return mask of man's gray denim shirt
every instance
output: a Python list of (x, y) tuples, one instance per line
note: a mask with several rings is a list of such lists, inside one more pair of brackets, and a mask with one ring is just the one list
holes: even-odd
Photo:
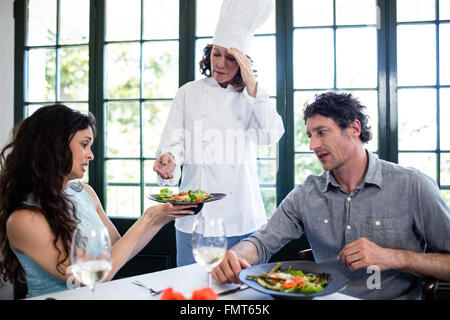
[(343, 272), (350, 281), (343, 293), (365, 299), (417, 299), (421, 297), (422, 279), (407, 273), (391, 270), (381, 272), (380, 289), (369, 289), (368, 282), (373, 285), (373, 273), (363, 269), (352, 272), (336, 259), (338, 255), (345, 245), (363, 237), (367, 238), (382, 247), (424, 252), (426, 246), (434, 252), (450, 253), (450, 211), (435, 181), (428, 176), (412, 168), (407, 168), (377, 158), (374, 154), (367, 152), (369, 159), (368, 171), (362, 184), (349, 194), (341, 188), (330, 171), (325, 171), (320, 175), (311, 175), (301, 184), (295, 187), (281, 203), (266, 226), (245, 240), (250, 241), (258, 247), (259, 263), (266, 263), (272, 255), (292, 239), (298, 238), (305, 232), (317, 263), (327, 264)]

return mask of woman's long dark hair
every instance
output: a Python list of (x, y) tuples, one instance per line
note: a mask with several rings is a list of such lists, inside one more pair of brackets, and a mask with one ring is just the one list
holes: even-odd
[[(15, 210), (27, 209), (39, 212), (44, 216), (54, 235), (53, 243), (59, 254), (57, 261), (57, 270), (62, 274), (61, 264), (68, 259), (70, 252), (70, 243), (72, 234), (77, 224), (77, 218), (74, 206), (62, 190), (64, 178), (72, 171), (72, 154), (69, 145), (76, 132), (90, 127), (96, 133), (95, 119), (92, 114), (85, 115), (64, 105), (56, 104), (42, 107), (29, 117), (20, 122), (13, 130), (11, 142), (4, 147), (0, 153), (0, 254), (4, 258), (0, 263), (0, 282), (7, 280), (13, 282), (17, 279), (24, 281), (24, 272), (17, 258), (10, 247), (6, 232), (6, 224), (9, 217)], [(38, 205), (32, 206), (24, 203), (28, 195), (32, 195)], [(62, 251), (56, 246), (59, 241), (62, 245)]]
[[(208, 44), (203, 50), (203, 55), (202, 59), (199, 63), (200, 69), (201, 74), (205, 75), (209, 77), (211, 76), (211, 64), (210, 57), (213, 46), (212, 44)], [(241, 72), (239, 67), (238, 71), (230, 83), (237, 92), (242, 92), (244, 89), (246, 85), (242, 78)], [(250, 59), (250, 63), (253, 64), (253, 60), (248, 56), (246, 56)], [(257, 70), (253, 70), (254, 74), (255, 72), (255, 78), (257, 74)]]

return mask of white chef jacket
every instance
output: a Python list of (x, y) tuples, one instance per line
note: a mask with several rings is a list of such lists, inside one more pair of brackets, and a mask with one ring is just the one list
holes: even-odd
[[(184, 191), (201, 189), (210, 193), (223, 193), (227, 195), (224, 199), (204, 204), (202, 214), (223, 219), (227, 237), (242, 235), (255, 231), (266, 223), (266, 215), (261, 195), (257, 174), (257, 144), (266, 145), (278, 142), (284, 132), (282, 120), (265, 91), (258, 86), (256, 98), (249, 96), (246, 89), (239, 93), (230, 85), (226, 88), (222, 88), (213, 77), (207, 77), (200, 80), (189, 82), (179, 89), (174, 100), (164, 129), (156, 156), (169, 152), (174, 156), (176, 165), (172, 179), (163, 179), (158, 175), (160, 185), (176, 185), (181, 177), (180, 191)], [(187, 233), (192, 233), (194, 216), (176, 219), (175, 226), (177, 230)]]

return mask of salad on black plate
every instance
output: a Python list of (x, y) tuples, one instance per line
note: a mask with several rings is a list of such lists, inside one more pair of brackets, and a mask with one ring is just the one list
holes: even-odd
[(165, 189), (161, 189), (159, 194), (155, 195), (157, 199), (165, 201), (182, 202), (189, 203), (202, 202), (214, 199), (214, 196), (204, 191), (200, 190), (190, 190), (187, 192), (181, 192), (178, 194), (173, 194), (173, 192), (167, 188), (163, 188)]

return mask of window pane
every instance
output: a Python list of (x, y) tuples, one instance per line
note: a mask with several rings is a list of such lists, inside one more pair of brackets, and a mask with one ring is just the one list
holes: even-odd
[[(144, 176), (145, 184), (158, 184), (158, 182), (157, 175), (155, 171), (153, 171), (154, 160), (148, 160), (144, 161)], [(146, 196), (148, 196), (148, 194), (143, 195)], [(164, 187), (160, 187), (158, 188), (162, 188)], [(159, 189), (158, 192), (156, 193), (159, 193)]]
[(436, 37), (436, 26), (431, 25), (406, 25), (398, 26), (397, 31), (397, 42), (398, 86), (417, 85), (434, 85), (436, 82), (436, 45), (435, 41)]
[(140, 122), (139, 103), (135, 102), (111, 102), (107, 104), (107, 123), (106, 134), (107, 156), (118, 157), (139, 157), (140, 153)]
[(140, 0), (129, 0), (125, 1), (121, 0), (106, 0), (106, 28), (106, 41), (132, 40), (136, 40), (140, 39), (140, 17), (141, 15)]
[(173, 98), (178, 90), (178, 41), (164, 41), (162, 42), (150, 42), (143, 44), (143, 83), (144, 89), (143, 96), (147, 98)]
[(310, 151), (309, 146), (310, 140), (306, 133), (306, 129), (303, 118), (303, 111), (307, 103), (313, 103), (315, 95), (321, 93), (318, 91), (300, 91), (294, 93), (294, 137), (295, 151)]
[(131, 44), (111, 44), (106, 46), (106, 61), (105, 65), (106, 69), (106, 74), (107, 94), (108, 98), (138, 98), (140, 90), (140, 48), (139, 43), (133, 43)]
[(251, 50), (249, 55), (254, 62), (253, 67), (257, 70), (257, 74), (258, 86), (260, 85), (270, 96), (276, 96), (276, 51), (275, 36), (267, 36), (265, 37), (255, 37), (253, 41)]
[(434, 150), (436, 146), (436, 91), (432, 89), (402, 89), (398, 91), (398, 142), (399, 150)]
[(38, 102), (43, 101), (55, 101), (55, 80), (56, 54), (55, 49), (32, 49), (28, 51), (27, 71), (27, 87), (28, 101), (32, 102), (34, 101)]
[(440, 184), (443, 185), (450, 185), (450, 153), (442, 153), (441, 156), (440, 164), (441, 168), (440, 173)]
[(77, 47), (71, 47), (61, 48), (60, 51), (60, 100), (88, 100), (89, 82), (89, 50), (88, 46), (81, 46)]
[(60, 38), (60, 43), (65, 44), (74, 44), (89, 43), (89, 0), (80, 0), (76, 1), (70, 0), (60, 0), (60, 28), (59, 32)]
[[(89, 110), (89, 106), (88, 103), (75, 103), (69, 102), (71, 103), (63, 103), (65, 104), (69, 107), (73, 109), (77, 110), (84, 114), (88, 114)], [(95, 141), (94, 142), (95, 144)]]
[(138, 217), (141, 215), (140, 202), (140, 187), (120, 186), (107, 186), (107, 207), (106, 211), (109, 216), (134, 217)]
[(205, 36), (213, 36), (219, 18), (222, 1), (220, 0), (197, 0), (196, 11), (196, 36), (200, 37)]
[(446, 201), (448, 206), (450, 207), (450, 190), (441, 190), (441, 193), (443, 197)]
[(56, 45), (56, 6), (57, 0), (29, 0), (28, 11), (28, 22), (27, 45), (31, 46), (42, 45)]
[(440, 20), (449, 20), (450, 18), (450, 0), (439, 0), (439, 16)]
[(440, 84), (445, 85), (450, 85), (450, 24), (441, 24), (439, 28), (439, 36), (440, 40), (439, 44), (440, 50), (440, 59), (439, 63), (440, 73)]
[(366, 144), (366, 148), (370, 151), (376, 153), (378, 150), (378, 94), (376, 90), (370, 91), (363, 91), (357, 90), (359, 91), (346, 91), (350, 93), (359, 100), (362, 105), (367, 108), (363, 111), (369, 118), (369, 126), (371, 127), (372, 135), (372, 139)]
[(408, 167), (412, 167), (419, 170), (424, 173), (431, 177), (432, 179), (436, 180), (436, 154), (432, 153), (399, 153), (398, 158), (398, 163), (403, 166)]
[[(346, 28), (336, 30), (337, 83), (337, 87), (344, 88), (375, 88), (377, 85), (377, 37), (375, 28)], [(355, 44), (358, 44), (358, 49), (355, 49)]]
[(448, 121), (450, 118), (450, 88), (441, 88), (440, 91), (440, 150), (450, 150), (450, 127)]
[(257, 157), (272, 158), (276, 158), (276, 145), (258, 145), (257, 148)]
[(179, 28), (179, 0), (167, 0), (163, 1), (157, 0), (145, 0), (143, 4), (143, 39), (174, 39), (178, 38)]
[(140, 183), (140, 160), (107, 160), (106, 165), (106, 169), (107, 179), (108, 183)]
[(306, 26), (333, 25), (333, 0), (293, 0), (293, 20), (294, 26)]
[[(294, 88), (330, 88), (334, 87), (334, 59), (333, 36), (333, 30), (329, 28), (324, 29), (316, 29), (294, 30)], [(305, 48), (305, 44), (309, 45)]]
[(257, 163), (257, 172), (260, 185), (261, 184), (275, 184), (276, 182), (276, 161), (274, 160), (258, 160)]
[(267, 218), (269, 219), (273, 214), (276, 208), (276, 189), (274, 188), (261, 188), (261, 193), (263, 200)]
[(162, 134), (170, 109), (172, 102), (170, 101), (151, 101), (143, 104), (143, 149), (145, 157), (155, 157), (155, 154), (160, 142), (160, 138)]
[(295, 185), (303, 183), (306, 178), (311, 174), (320, 174), (323, 170), (323, 169), (315, 154), (295, 154)]
[(336, 25), (353, 25), (376, 24), (377, 22), (377, 11), (376, 0), (336, 0)]
[(35, 111), (44, 106), (45, 105), (32, 104), (34, 105), (29, 105), (25, 106), (25, 110), (26, 114), (25, 113), (25, 118), (31, 116)]
[(401, 22), (408, 21), (418, 21), (435, 20), (435, 0), (397, 0), (397, 21)]

